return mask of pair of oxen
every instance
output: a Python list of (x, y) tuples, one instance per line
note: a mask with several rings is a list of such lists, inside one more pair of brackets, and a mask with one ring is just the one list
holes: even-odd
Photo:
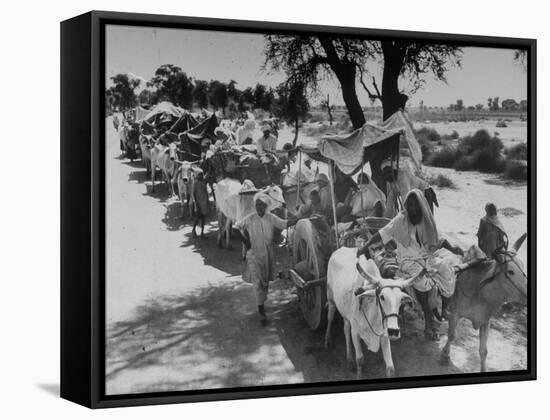
[[(325, 337), (325, 346), (329, 348), (331, 341), (331, 330), (335, 314), (339, 312), (344, 321), (347, 360), (349, 365), (353, 365), (352, 344), (355, 352), (356, 376), (361, 379), (364, 362), (364, 356), (361, 344), (362, 340), (370, 351), (376, 352), (381, 348), (386, 367), (386, 374), (389, 378), (395, 375), (390, 342), (400, 338), (400, 324), (403, 304), (412, 303), (412, 299), (406, 291), (413, 292), (420, 301), (427, 301), (425, 294), (431, 292), (419, 292), (414, 287), (415, 280), (420, 276), (430, 274), (423, 269), (416, 276), (406, 279), (389, 279), (383, 278), (377, 265), (372, 259), (367, 260), (364, 255), (357, 258), (356, 249), (343, 247), (333, 253), (328, 263), (327, 276), (328, 321)], [(441, 362), (449, 362), (451, 346), (456, 337), (457, 322), (461, 318), (469, 319), (475, 329), (479, 331), (479, 343), (480, 371), (487, 371), (487, 343), (491, 319), (505, 302), (527, 305), (527, 277), (517, 253), (526, 238), (525, 234), (518, 239), (510, 250), (501, 250), (491, 259), (476, 259), (458, 266), (457, 280), (455, 290), (449, 302), (447, 340), (442, 350)], [(434, 326), (433, 307), (422, 304), (425, 322), (425, 337), (433, 339)], [(479, 251), (473, 246), (466, 255), (479, 255)]]
[[(434, 307), (428, 295), (438, 294), (435, 286), (429, 293), (415, 290), (414, 284), (419, 276), (429, 275), (429, 268), (408, 279), (383, 278), (376, 262), (363, 256), (357, 258), (357, 248), (341, 247), (332, 253), (328, 263), (327, 274), (328, 323), (325, 335), (325, 346), (330, 347), (334, 316), (337, 311), (343, 317), (347, 359), (349, 364), (353, 364), (353, 348), (355, 352), (356, 377), (362, 377), (364, 358), (361, 342), (365, 343), (370, 351), (377, 352), (381, 347), (386, 367), (386, 374), (390, 377), (395, 375), (390, 342), (400, 338), (400, 323), (403, 313), (401, 309), (406, 303), (412, 303), (412, 294), (420, 304), (424, 314), (426, 338), (435, 340)], [(479, 331), (480, 371), (487, 371), (487, 342), (491, 319), (505, 302), (527, 305), (527, 277), (517, 253), (527, 237), (524, 233), (509, 250), (500, 250), (491, 258), (480, 258), (481, 251), (474, 245), (466, 253), (463, 261), (457, 261), (457, 279), (454, 293), (450, 298), (447, 315), (448, 325), (447, 341), (442, 350), (441, 361), (447, 363), (450, 359), (451, 345), (455, 339), (458, 320), (462, 318), (469, 319), (475, 329)], [(253, 195), (242, 192), (243, 185), (234, 180), (222, 180), (217, 186), (219, 214), (225, 215), (225, 222), (220, 219), (219, 245), (224, 237), (228, 246), (231, 227), (230, 221), (239, 219), (254, 211)], [(276, 209), (284, 204), (290, 208), (297, 198), (282, 191), (280, 187), (272, 185), (262, 189), (272, 200), (268, 207), (269, 211)]]

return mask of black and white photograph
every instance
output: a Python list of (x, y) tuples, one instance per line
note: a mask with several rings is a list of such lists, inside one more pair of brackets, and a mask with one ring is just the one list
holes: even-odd
[(529, 152), (530, 143), (528, 50), (425, 39), (296, 33), (220, 30), (114, 23), (105, 25), (104, 93), (105, 225), (105, 396), (357, 381), (525, 371), (529, 369)]

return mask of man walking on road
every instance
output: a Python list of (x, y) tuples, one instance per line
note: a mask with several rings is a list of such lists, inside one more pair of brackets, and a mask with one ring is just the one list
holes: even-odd
[(264, 305), (267, 297), (269, 282), (273, 280), (274, 276), (273, 272), (275, 264), (273, 240), (274, 232), (274, 228), (283, 229), (296, 223), (294, 216), (291, 220), (284, 220), (269, 212), (266, 212), (270, 198), (264, 193), (256, 193), (254, 198), (256, 211), (235, 224), (235, 226), (238, 230), (239, 239), (244, 243), (247, 249), (245, 266), (243, 276), (245, 282), (253, 284), (255, 290), (256, 302), (260, 318), (261, 324), (265, 325), (267, 321)]

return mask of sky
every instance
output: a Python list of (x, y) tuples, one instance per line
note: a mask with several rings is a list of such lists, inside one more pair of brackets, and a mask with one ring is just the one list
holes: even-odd
[[(216, 79), (226, 83), (235, 79), (240, 90), (260, 83), (274, 87), (285, 79), (284, 73), (272, 74), (262, 70), (264, 41), (263, 35), (245, 33), (108, 25), (106, 29), (106, 70), (107, 86), (112, 84), (109, 78), (120, 73), (130, 73), (144, 79), (142, 85), (153, 76), (156, 69), (163, 64), (173, 64), (178, 66), (191, 77), (206, 80)], [(513, 50), (470, 47), (463, 49), (461, 68), (450, 68), (446, 75), (447, 83), (436, 80), (432, 75), (428, 73), (424, 87), (409, 98), (408, 106), (416, 106), (423, 100), (425, 106), (447, 106), (461, 98), (465, 105), (486, 104), (489, 97), (499, 97), (501, 101), (510, 98), (519, 101), (527, 98), (527, 72), (513, 60)], [(332, 104), (343, 104), (338, 82), (334, 79), (322, 82), (320, 89), (324, 95), (330, 94)], [(357, 89), (359, 100), (363, 106), (370, 106), (371, 102), (359, 83)], [(381, 65), (375, 64), (368, 67), (381, 85)], [(407, 88), (408, 83), (401, 83), (400, 88)], [(319, 98), (312, 98), (311, 103), (319, 102)]]

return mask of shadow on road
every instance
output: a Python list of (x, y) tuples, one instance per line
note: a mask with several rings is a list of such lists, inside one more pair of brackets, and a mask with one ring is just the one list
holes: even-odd
[(132, 161), (128, 159), (123, 162), (122, 163), (133, 168), (139, 168), (145, 170), (145, 168), (143, 162), (140, 160), (134, 160)]
[[(346, 360), (345, 339), (343, 332), (343, 321), (339, 315), (335, 319), (332, 334), (332, 347), (328, 350), (324, 350), (324, 327), (319, 331), (311, 331), (303, 319), (297, 298), (289, 292), (290, 286), (287, 281), (280, 280), (272, 284), (270, 294), (273, 310), (272, 319), (281, 343), (297, 371), (301, 372), (305, 382), (334, 381), (351, 380), (355, 379), (355, 371), (348, 368)], [(423, 336), (423, 323), (414, 312), (409, 314), (415, 321), (406, 323), (402, 328), (402, 338), (392, 344), (393, 359), (397, 376), (437, 375), (462, 372), (451, 363), (444, 365), (439, 363), (440, 348), (445, 341), (435, 342), (425, 340)], [(381, 352), (375, 353), (368, 351), (363, 344), (365, 359), (363, 379), (385, 378), (385, 365)]]
[(176, 201), (169, 204), (165, 204), (164, 206), (166, 210), (162, 221), (166, 226), (169, 231), (177, 231), (181, 229), (184, 225), (188, 224), (192, 224), (192, 220), (189, 216), (188, 206), (185, 206), (184, 213), (186, 219), (181, 218), (182, 211), (181, 210), (181, 201)]
[(154, 191), (153, 186), (150, 182), (145, 185), (146, 190), (142, 195), (153, 198), (157, 200), (161, 203), (167, 202), (170, 198), (170, 191), (169, 186), (165, 182), (161, 181), (155, 181)]
[[(136, 309), (134, 317), (126, 321), (112, 324), (107, 326), (106, 377), (108, 393), (123, 392), (146, 392), (308, 382), (353, 380), (356, 374), (347, 367), (341, 319), (337, 318), (333, 336), (333, 347), (328, 351), (324, 349), (323, 331), (312, 332), (303, 321), (296, 298), (287, 281), (280, 279), (272, 283), (267, 309), (269, 321), (267, 326), (261, 327), (256, 316), (252, 288), (244, 282), (228, 279), (227, 282), (197, 289), (185, 296), (170, 295), (147, 301)], [(453, 364), (443, 366), (438, 363), (439, 344), (419, 339), (415, 329), (406, 332), (401, 340), (392, 344), (393, 355), (397, 376), (434, 375), (460, 372)], [(385, 367), (381, 353), (365, 352), (364, 379), (385, 378)]]
[(277, 342), (279, 337), (270, 331), (270, 327), (261, 328), (255, 313), (253, 293), (250, 286), (240, 281), (230, 280), (219, 285), (201, 288), (185, 296), (168, 296), (148, 301), (136, 309), (135, 316), (127, 321), (107, 325), (106, 366), (107, 393), (141, 392), (226, 387), (266, 384), (287, 383), (292, 380), (299, 381), (291, 364)]
[(205, 227), (205, 238), (193, 238), (190, 231), (184, 235), (185, 238), (180, 247), (192, 247), (192, 252), (202, 255), (204, 266), (211, 266), (226, 273), (228, 276), (234, 276), (241, 275), (242, 271), (241, 249), (239, 244), (234, 244), (235, 248), (231, 250), (225, 249), (220, 249), (217, 244), (217, 222), (214, 220), (210, 220)]
[(142, 184), (146, 182), (146, 181), (150, 181), (150, 175), (147, 174), (145, 169), (137, 171), (133, 171), (128, 174), (128, 181), (131, 181), (139, 183), (137, 184)]

